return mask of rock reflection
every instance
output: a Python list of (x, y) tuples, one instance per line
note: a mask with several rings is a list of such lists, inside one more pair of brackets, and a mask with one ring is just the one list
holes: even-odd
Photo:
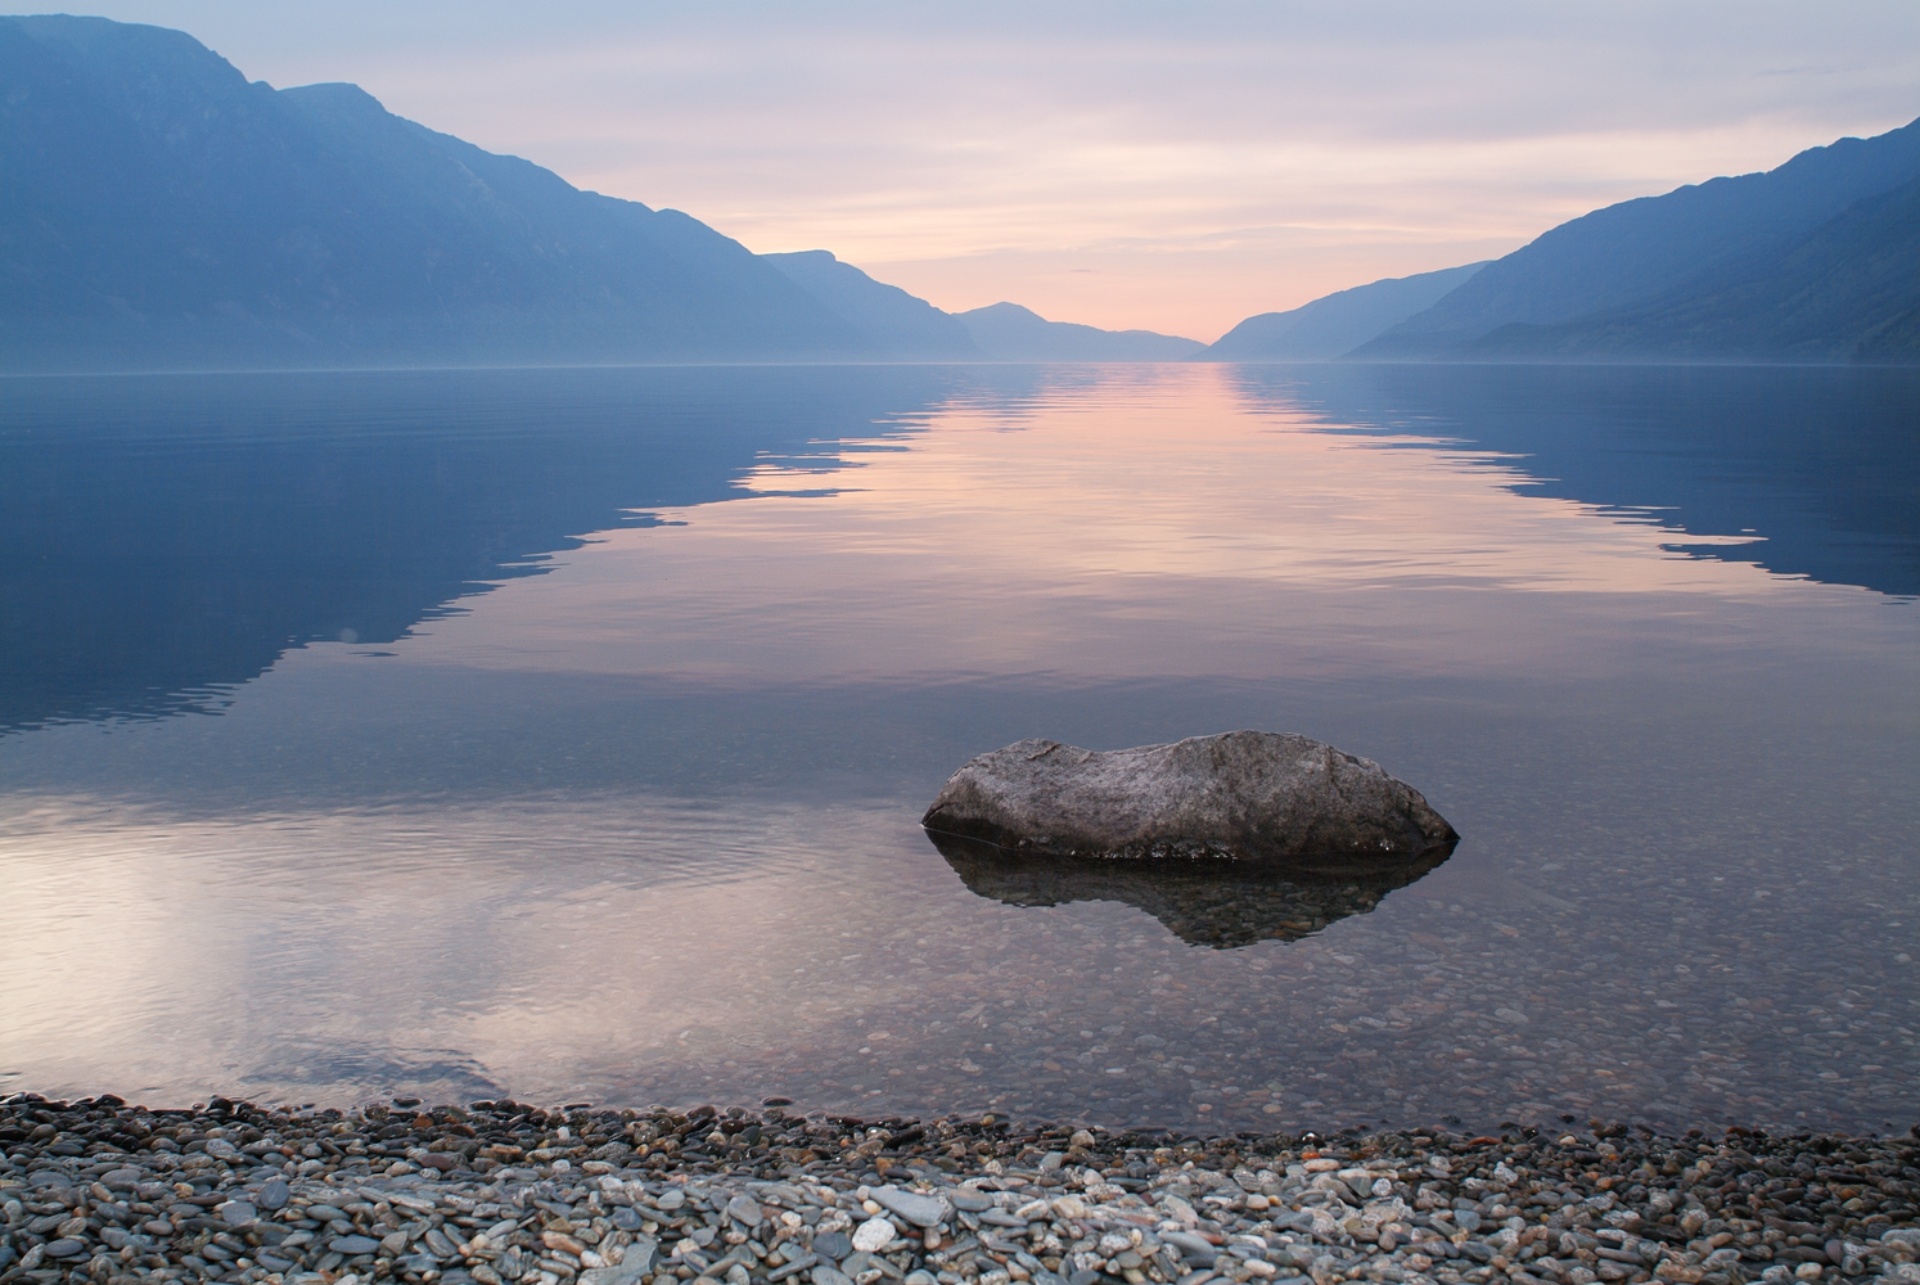
[(1373, 911), (1388, 893), (1416, 882), (1450, 858), (1452, 846), (1431, 850), (1413, 862), (1359, 868), (1270, 870), (1235, 862), (1160, 862), (1016, 854), (990, 843), (930, 831), (926, 834), (973, 894), (1017, 906), (1044, 907), (1091, 900), (1118, 901), (1148, 913), (1186, 944), (1229, 950), (1271, 940), (1293, 941), (1315, 934), (1341, 919)]

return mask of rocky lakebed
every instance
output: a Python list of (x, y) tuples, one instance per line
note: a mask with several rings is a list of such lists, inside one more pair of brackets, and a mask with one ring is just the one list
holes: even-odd
[(1365, 1281), (1489, 1285), (1734, 1285), (1739, 1281), (1920, 1282), (1920, 1140), (1741, 1131), (1670, 1136), (1596, 1122), (1555, 1131), (1516, 1128), (1481, 1136), (1436, 1130), (1364, 1134), (1191, 1136), (1026, 1124), (990, 1116), (922, 1121), (790, 1115), (776, 1098), (758, 1110), (539, 1108), (503, 1101), (428, 1108), (409, 1098), (355, 1110), (265, 1107), (218, 1099), (186, 1111), (150, 1109), (109, 1097), (63, 1103), (24, 1093), (0, 1101), (0, 1282), (177, 1280), (359, 1285), (372, 1281), (610, 1285), (1115, 1285)]

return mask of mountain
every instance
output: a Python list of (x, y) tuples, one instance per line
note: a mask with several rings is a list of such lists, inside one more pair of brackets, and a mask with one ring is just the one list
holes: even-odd
[(1337, 358), (1438, 302), (1486, 264), (1477, 263), (1454, 268), (1379, 281), (1330, 294), (1288, 311), (1262, 314), (1245, 319), (1192, 360), (1238, 362), (1323, 360)]
[(1049, 321), (1019, 305), (1003, 302), (956, 314), (983, 355), (991, 361), (1021, 361), (1146, 362), (1185, 360), (1205, 348), (1197, 341), (1141, 330), (1109, 331), (1078, 324)]
[(981, 354), (962, 321), (902, 289), (878, 281), (824, 250), (761, 255), (761, 260), (774, 266), (859, 334), (869, 351), (876, 357), (895, 360), (928, 361), (978, 360)]
[(1114, 332), (1083, 325), (1048, 321), (1020, 305), (1004, 303), (953, 315), (897, 287), (883, 283), (823, 250), (761, 255), (855, 331), (875, 359), (914, 361), (1160, 361), (1187, 358), (1202, 347), (1195, 341), (1143, 331)]
[(1718, 361), (1764, 359), (1815, 362), (1858, 361), (1881, 364), (1920, 364), (1920, 180), (1860, 202), (1792, 248), (1715, 269), (1648, 304), (1557, 326), (1507, 326), (1473, 343), (1470, 355), (1555, 360), (1635, 357), (1651, 354), (1670, 360)]
[(1914, 253), (1912, 197), (1900, 194), (1920, 178), (1920, 121), (1871, 139), (1846, 139), (1801, 153), (1774, 170), (1710, 182), (1601, 209), (1553, 229), (1527, 246), (1487, 266), (1439, 302), (1359, 348), (1353, 356), (1374, 359), (1551, 357), (1591, 359), (1839, 360), (1911, 353), (1920, 297), (1920, 260)]
[(531, 162), (494, 154), (395, 116), (353, 85), (320, 85), (282, 91), (254, 82), (184, 33), (99, 19), (57, 16), (0, 19), (0, 320), (0, 370), (501, 362), (793, 359), (871, 356), (862, 334), (770, 263), (686, 215), (578, 190)]

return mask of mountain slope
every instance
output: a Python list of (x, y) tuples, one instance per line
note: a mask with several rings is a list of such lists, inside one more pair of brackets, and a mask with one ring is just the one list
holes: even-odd
[(1019, 305), (1003, 302), (956, 314), (985, 358), (997, 361), (1084, 361), (1091, 362), (1178, 361), (1190, 357), (1205, 347), (1197, 341), (1142, 330), (1108, 331), (1074, 323), (1052, 322)]
[(870, 352), (878, 358), (925, 361), (977, 360), (981, 354), (961, 321), (901, 288), (882, 283), (824, 250), (760, 255), (762, 261), (771, 264), (860, 334)]
[(1555, 327), (1593, 320), (1724, 287), (1726, 273), (1757, 270), (1791, 252), (1858, 203), (1920, 179), (1920, 121), (1872, 139), (1849, 139), (1805, 151), (1774, 170), (1711, 182), (1608, 207), (1557, 227), (1516, 252), (1487, 266), (1441, 301), (1362, 347), (1354, 356), (1393, 359), (1463, 356), (1480, 340), (1507, 326)]
[(1192, 360), (1211, 361), (1291, 361), (1331, 359), (1342, 355), (1433, 305), (1484, 266), (1484, 262), (1400, 278), (1386, 279), (1330, 294), (1288, 311), (1256, 315), (1241, 322)]
[(1715, 269), (1650, 304), (1555, 327), (1506, 326), (1470, 345), (1469, 355), (1488, 358), (1625, 359), (1656, 355), (1667, 360), (1751, 360), (1917, 362), (1920, 358), (1920, 180), (1860, 202), (1792, 248)]
[(577, 190), (532, 163), (487, 152), (392, 115), (354, 86), (324, 85), (286, 91), (247, 81), (229, 64), (182, 33), (84, 17), (0, 18), (0, 319), (0, 366), (15, 369), (501, 361), (706, 360), (866, 356), (859, 334), (777, 270), (693, 218)]

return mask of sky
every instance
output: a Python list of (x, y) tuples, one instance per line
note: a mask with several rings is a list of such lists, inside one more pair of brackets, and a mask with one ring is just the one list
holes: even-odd
[(1344, 0), (1328, 3), (1238, 0), (1003, 0), (783, 3), (743, 0), (98, 0), (76, 11), (185, 29), (254, 77), (282, 87), (319, 81), (355, 81), (398, 113), (493, 150), (529, 157), (582, 187), (690, 213), (760, 252), (821, 248), (953, 311), (1013, 299), (1053, 319), (1215, 338), (1247, 315), (1289, 308), (1349, 285), (1499, 256), (1588, 209), (1724, 174), (1771, 168), (1808, 146), (1887, 131), (1920, 116), (1920, 0), (1604, 0)]

